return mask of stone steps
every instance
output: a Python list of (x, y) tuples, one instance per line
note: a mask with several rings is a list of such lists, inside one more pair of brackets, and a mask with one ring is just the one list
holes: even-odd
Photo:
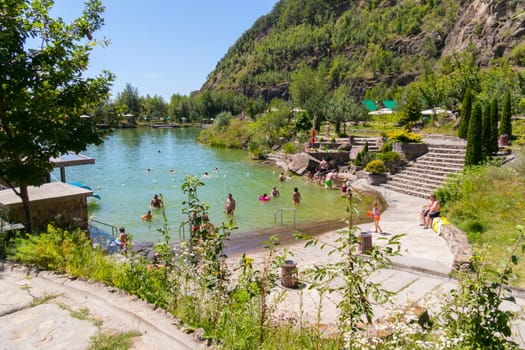
[(442, 186), (450, 175), (462, 172), (466, 150), (466, 144), (459, 142), (432, 140), (432, 144), (429, 144), (429, 151), (423, 155), (410, 162), (403, 170), (396, 174), (391, 175), (385, 187), (394, 191), (418, 197), (426, 198), (439, 187)]

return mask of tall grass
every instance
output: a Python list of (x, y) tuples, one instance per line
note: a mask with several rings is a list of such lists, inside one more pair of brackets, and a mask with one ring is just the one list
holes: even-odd
[[(517, 159), (508, 166), (500, 166), (496, 164), (489, 164), (468, 168), (460, 175), (451, 180), (442, 188), (438, 192), (438, 197), (445, 203), (443, 212), (455, 225), (466, 233), (477, 254), (487, 248), (490, 253), (486, 258), (488, 263), (497, 268), (500, 262), (507, 254), (507, 249), (516, 239), (516, 226), (524, 223), (525, 215), (525, 152), (522, 148), (518, 153)], [(515, 268), (516, 278), (510, 282), (517, 287), (525, 287), (525, 264), (520, 264)]]

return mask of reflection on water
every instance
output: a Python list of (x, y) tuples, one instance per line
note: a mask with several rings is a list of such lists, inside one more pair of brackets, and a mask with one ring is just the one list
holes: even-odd
[[(117, 130), (101, 145), (90, 148), (84, 153), (96, 159), (96, 164), (66, 168), (67, 181), (78, 181), (90, 186), (102, 199), (89, 198), (89, 212), (99, 220), (117, 226), (125, 226), (136, 240), (159, 240), (160, 236), (157, 230), (162, 224), (160, 212), (153, 210), (154, 217), (151, 222), (141, 220), (141, 215), (148, 211), (150, 201), (154, 194), (160, 193), (164, 196), (172, 237), (177, 240), (180, 224), (184, 219), (181, 213), (182, 203), (185, 199), (181, 186), (186, 175), (198, 176), (206, 185), (198, 189), (198, 196), (201, 201), (210, 205), (210, 219), (217, 224), (230, 220), (223, 211), (227, 193), (232, 193), (238, 205), (234, 217), (239, 228), (236, 232), (247, 232), (276, 225), (275, 220), (281, 221), (281, 209), (296, 208), (295, 214), (297, 222), (305, 222), (343, 217), (345, 203), (337, 190), (330, 191), (320, 188), (317, 184), (306, 183), (298, 176), (281, 183), (277, 179), (279, 169), (261, 165), (250, 161), (246, 152), (237, 150), (207, 148), (194, 141), (200, 130), (185, 128), (170, 129), (129, 129)], [(277, 186), (282, 196), (266, 202), (259, 201), (259, 195), (271, 192), (272, 186)], [(294, 206), (290, 200), (294, 187), (298, 187), (303, 199), (300, 205)], [(292, 224), (293, 211), (285, 210), (282, 215), (284, 224)], [(60, 176), (55, 172), (55, 179)]]

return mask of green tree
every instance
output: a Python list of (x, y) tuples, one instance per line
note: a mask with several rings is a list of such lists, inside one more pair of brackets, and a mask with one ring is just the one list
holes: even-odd
[(506, 134), (510, 140), (512, 136), (512, 131), (511, 114), (512, 116), (511, 107), (511, 97), (510, 92), (507, 92), (505, 96), (504, 101), (499, 129), (499, 134), (502, 135)]
[(467, 146), (465, 160), (465, 166), (478, 165), (483, 161), (482, 134), (482, 107), (480, 103), (476, 102), (473, 108), (472, 113), (469, 120), (469, 124), (467, 138)]
[(407, 125), (412, 122), (419, 120), (421, 113), (421, 107), (420, 98), (418, 94), (414, 93), (409, 93), (406, 104), (402, 107), (401, 112), (403, 117), (400, 122), (404, 125)]
[(132, 117), (128, 117), (129, 121), (134, 124), (136, 118), (141, 115), (141, 106), (139, 93), (137, 88), (133, 87), (130, 83), (127, 83), (123, 91), (117, 94), (117, 99), (116, 97), (115, 103), (118, 107), (124, 113), (128, 115), (132, 115)]
[(103, 26), (102, 12), (104, 8), (99, 0), (87, 0), (82, 16), (67, 24), (61, 18), (55, 19), (50, 16), (53, 1), (37, 1), (1, 0), (0, 7), (1, 48), (0, 53), (0, 179), (22, 198), (27, 230), (32, 231), (31, 211), (27, 186), (42, 184), (47, 174), (54, 168), (49, 159), (70, 151), (79, 152), (85, 150), (88, 145), (102, 143), (104, 133), (96, 127), (94, 118), (81, 118), (86, 110), (100, 104), (108, 94), (112, 75), (108, 71), (94, 78), (86, 78), (82, 75), (88, 67), (89, 54), (96, 43), (92, 34)]
[(499, 111), (499, 110), (497, 98), (494, 98), (491, 103), (490, 108), (491, 120), (492, 124), (491, 131), (491, 137), (490, 144), (491, 154), (495, 154), (499, 151), (498, 134)]
[(463, 101), (461, 108), (461, 118), (458, 129), (458, 136), (461, 138), (467, 138), (467, 134), (469, 129), (469, 120), (471, 116), (472, 110), (472, 93), (470, 88), (467, 88), (464, 96)]
[(481, 139), (482, 145), (482, 159), (486, 159), (492, 156), (492, 146), (491, 142), (492, 138), (492, 130), (493, 122), (492, 124), (491, 106), (490, 102), (486, 102), (483, 107), (482, 118), (482, 135)]
[(156, 95), (151, 98), (148, 94), (144, 99), (143, 106), (144, 104), (144, 116), (151, 117), (149, 118), (160, 120), (164, 120), (168, 115), (168, 105), (161, 96)]
[(325, 111), (328, 98), (328, 88), (322, 78), (311, 68), (307, 66), (302, 66), (292, 76), (292, 80), (289, 88), (292, 99), (296, 106), (306, 109), (312, 120), (312, 124), (318, 132), (323, 111)]

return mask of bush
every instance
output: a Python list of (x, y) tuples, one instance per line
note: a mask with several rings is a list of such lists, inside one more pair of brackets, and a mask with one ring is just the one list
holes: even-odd
[(368, 162), (365, 168), (366, 171), (373, 174), (381, 174), (386, 172), (386, 167), (383, 161), (379, 159), (378, 159)]
[(396, 130), (398, 131), (393, 131), (388, 134), (388, 138), (392, 141), (394, 142), (409, 143), (419, 143), (421, 142), (423, 137), (421, 135), (410, 132), (403, 130)]
[(400, 160), (402, 158), (401, 157), (397, 152), (389, 151), (388, 152), (380, 153), (376, 157), (386, 163), (394, 163)]
[(381, 153), (389, 152), (392, 151), (393, 147), (392, 142), (385, 142), (382, 146), (380, 150)]
[(296, 144), (288, 142), (289, 143), (284, 144), (283, 147), (283, 151), (287, 154), (292, 154), (297, 152), (299, 148), (300, 147)]

